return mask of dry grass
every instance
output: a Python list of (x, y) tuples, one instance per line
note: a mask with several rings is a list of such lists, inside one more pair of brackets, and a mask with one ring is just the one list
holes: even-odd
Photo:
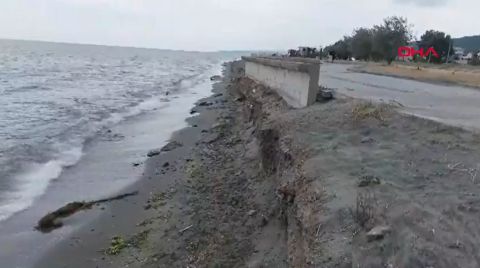
[(392, 109), (392, 106), (387, 104), (375, 104), (371, 102), (363, 102), (354, 104), (351, 115), (354, 121), (359, 121), (370, 118), (373, 118), (383, 122), (385, 121)]
[(186, 165), (186, 173), (189, 178), (197, 178), (201, 176), (202, 174), (201, 166), (199, 162), (195, 160), (190, 162)]
[(374, 193), (368, 191), (364, 192), (359, 192), (357, 196), (356, 203), (355, 214), (354, 216), (356, 221), (361, 227), (365, 228), (369, 228), (373, 224), (375, 220), (375, 216), (377, 212), (377, 201)]
[(419, 70), (417, 66), (398, 64), (394, 64), (390, 66), (372, 64), (368, 64), (360, 67), (360, 70), (369, 73), (385, 75), (389, 75), (403, 77), (422, 81), (443, 82), (453, 83), (466, 86), (480, 88), (480, 68), (471, 67), (470, 69), (463, 66), (454, 67), (450, 67), (443, 69), (434, 67), (429, 67), (421, 66)]

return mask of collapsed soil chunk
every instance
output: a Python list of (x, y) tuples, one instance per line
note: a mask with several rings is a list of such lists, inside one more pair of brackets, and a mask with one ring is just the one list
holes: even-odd
[(59, 228), (63, 226), (61, 219), (68, 217), (76, 213), (81, 210), (90, 209), (93, 205), (122, 199), (130, 196), (137, 195), (139, 191), (129, 192), (131, 193), (121, 194), (113, 197), (87, 202), (73, 202), (69, 203), (54, 211), (49, 213), (43, 217), (39, 220), (35, 229), (41, 232), (46, 233), (50, 232), (55, 229)]
[(49, 213), (43, 217), (38, 221), (38, 225), (34, 228), (42, 232), (49, 232), (54, 229), (59, 228), (63, 226), (63, 224), (60, 219), (67, 217), (72, 215), (80, 210), (85, 209), (88, 203), (82, 202), (71, 202), (53, 212)]

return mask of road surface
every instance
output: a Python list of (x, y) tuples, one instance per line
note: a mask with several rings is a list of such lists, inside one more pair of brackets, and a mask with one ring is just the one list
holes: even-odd
[(394, 101), (399, 103), (404, 106), (404, 112), (448, 124), (473, 130), (480, 130), (480, 89), (476, 89), (459, 86), (436, 84), (417, 81), (407, 79), (353, 72), (348, 70), (353, 66), (345, 64), (334, 64), (326, 63), (321, 65), (320, 80), (320, 84), (329, 88), (333, 88), (339, 93), (356, 98), (360, 98), (375, 101), (382, 101), (387, 102)]

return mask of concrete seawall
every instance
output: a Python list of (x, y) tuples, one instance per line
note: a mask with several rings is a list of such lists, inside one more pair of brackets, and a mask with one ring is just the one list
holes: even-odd
[(247, 57), (242, 58), (245, 62), (245, 75), (250, 78), (267, 86), (273, 89), (291, 106), (297, 108), (307, 107), (315, 102), (318, 89), (318, 85), (320, 68), (320, 62), (312, 59), (305, 60), (293, 58), (289, 59), (279, 58)]

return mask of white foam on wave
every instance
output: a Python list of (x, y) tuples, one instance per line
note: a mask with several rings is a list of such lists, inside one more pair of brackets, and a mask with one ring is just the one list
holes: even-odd
[(33, 163), (28, 166), (25, 171), (15, 176), (16, 187), (10, 192), (6, 194), (5, 203), (0, 205), (0, 221), (6, 219), (17, 212), (25, 209), (32, 205), (34, 200), (45, 192), (51, 180), (56, 179), (61, 173), (64, 168), (74, 165), (81, 159), (82, 153), (82, 148), (73, 148), (63, 152), (55, 159), (43, 164), (37, 163)]
[(154, 97), (141, 102), (135, 106), (132, 107), (125, 112), (112, 113), (109, 117), (101, 121), (97, 122), (97, 128), (106, 127), (116, 124), (126, 119), (140, 114), (146, 112), (156, 109), (164, 107), (166, 101), (159, 97)]
[[(59, 177), (65, 167), (73, 166), (82, 158), (83, 143), (82, 146), (68, 149), (62, 149), (69, 145), (58, 145), (60, 154), (54, 159), (44, 163), (31, 163), (20, 173), (14, 176), (15, 186), (7, 193), (3, 193), (2, 200), (0, 204), (0, 222), (6, 219), (14, 214), (23, 210), (31, 206), (36, 198), (45, 193), (51, 181)], [(117, 124), (126, 119), (133, 116), (156, 109), (161, 108), (167, 103), (159, 97), (154, 97), (141, 102), (124, 112), (112, 113), (109, 117), (94, 124), (96, 129), (99, 129)]]
[[(175, 94), (170, 95), (160, 96), (155, 96), (145, 100), (132, 107), (124, 112), (113, 113), (107, 118), (103, 120), (98, 122), (96, 127), (99, 129), (104, 126), (110, 126), (118, 123), (128, 118), (156, 109), (160, 109), (166, 107), (170, 97), (175, 96)], [(192, 88), (196, 85), (204, 81), (209, 77), (208, 74), (214, 70), (217, 70), (217, 68), (213, 68), (205, 73), (181, 80), (179, 85), (179, 89), (182, 90)]]

